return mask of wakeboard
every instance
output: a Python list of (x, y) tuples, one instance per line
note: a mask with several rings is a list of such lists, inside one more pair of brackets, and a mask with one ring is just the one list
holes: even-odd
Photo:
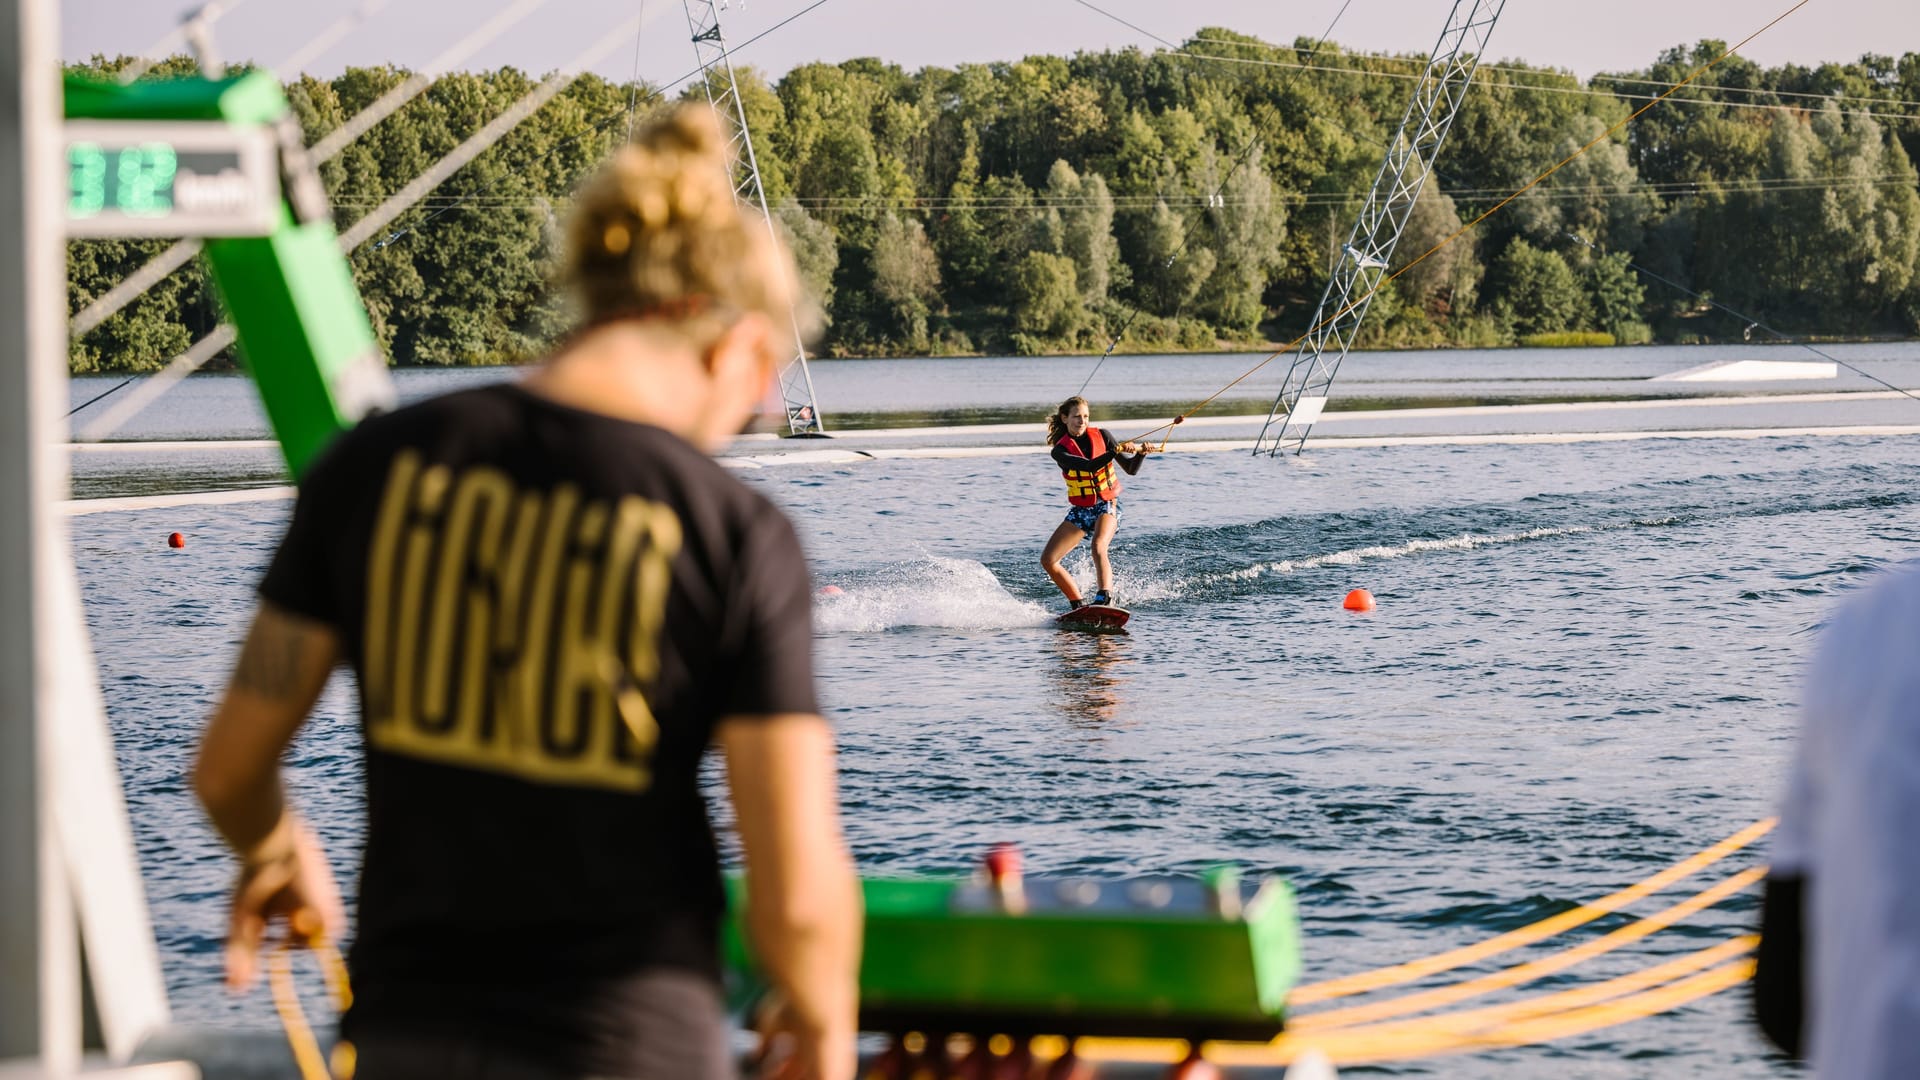
[(1107, 632), (1117, 632), (1123, 630), (1132, 615), (1128, 610), (1110, 605), (1087, 604), (1059, 615), (1055, 623), (1062, 628)]

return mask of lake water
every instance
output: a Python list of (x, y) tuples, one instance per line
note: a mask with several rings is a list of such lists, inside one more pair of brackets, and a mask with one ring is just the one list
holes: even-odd
[[(816, 584), (840, 587), (815, 612), (822, 694), (842, 744), (844, 810), (861, 867), (875, 873), (963, 871), (994, 841), (1020, 842), (1031, 870), (1115, 875), (1196, 870), (1223, 861), (1289, 878), (1300, 893), (1309, 979), (1344, 974), (1476, 941), (1634, 882), (1770, 813), (1791, 744), (1802, 664), (1836, 598), (1920, 550), (1920, 442), (1909, 436), (1350, 448), (1273, 461), (1234, 454), (1168, 454), (1128, 481), (1115, 557), (1119, 600), (1136, 612), (1127, 636), (1060, 633), (1048, 621), (1060, 605), (1036, 562), (1039, 545), (1062, 513), (1057, 471), (1029, 453), (743, 470), (742, 479), (788, 509), (802, 530)], [(224, 675), (288, 505), (270, 502), (99, 512), (71, 520), (87, 608), (174, 1005), (182, 1021), (272, 1027), (265, 993), (234, 1000), (216, 983), (229, 864), (182, 783), (197, 730)], [(1547, 1045), (1359, 1070), (1360, 1075), (1491, 1077), (1785, 1076), (1744, 1021), (1744, 994), (1735, 990), (1662, 1016)], [(816, 377), (827, 414), (1025, 408), (1073, 390), (1064, 360), (822, 363)], [(345, 680), (337, 680), (293, 754), (290, 787), (350, 879), (361, 831), (356, 736)], [(1584, 377), (1564, 355), (1528, 367), (1506, 354), (1381, 357), (1378, 400), (1464, 370), (1465, 397), (1538, 396)], [(1637, 944), (1523, 989), (1564, 990), (1727, 939), (1754, 924), (1748, 893)], [(143, 420), (145, 436), (232, 437), (252, 434), (239, 379), (206, 379)], [(1165, 403), (1247, 358), (1177, 361), (1179, 380), (1128, 357), (1109, 362), (1104, 407)], [(141, 466), (210, 487), (277, 482), (277, 465), (213, 451)], [(1607, 386), (1702, 361), (1698, 350), (1622, 350), (1590, 354)], [(1920, 351), (1865, 345), (1860, 358), (1903, 385), (1920, 381)], [(178, 478), (96, 468), (87, 495), (179, 487)], [(1764, 858), (1764, 844), (1628, 913), (1638, 917)], [(1620, 917), (1489, 964), (1498, 968), (1624, 924)], [(411, 373), (411, 395), (499, 373)], [(1356, 586), (1376, 594), (1379, 610), (1356, 616), (1339, 603)]]
[[(833, 430), (916, 424), (1039, 422), (1059, 401), (1083, 385), (1101, 417), (1165, 416), (1188, 408), (1222, 385), (1264, 364), (1210, 407), (1209, 415), (1264, 413), (1277, 392), (1292, 355), (1205, 355), (1035, 358), (962, 358), (813, 361), (811, 370), (822, 412)], [(1875, 389), (1876, 383), (1843, 368), (1835, 379), (1753, 383), (1648, 382), (1651, 378), (1712, 362), (1751, 359), (1807, 361), (1820, 359), (1803, 349), (1782, 344), (1549, 350), (1439, 350), (1357, 353), (1344, 360), (1331, 395), (1330, 409), (1436, 404), (1659, 398), (1701, 394), (1768, 393)], [(267, 424), (248, 379), (232, 374), (195, 377), (125, 424), (116, 439), (248, 439), (268, 437)], [(1901, 387), (1920, 388), (1920, 341), (1823, 346), (1821, 351)], [(394, 376), (402, 401), (512, 377), (512, 368), (399, 370)], [(116, 375), (74, 378), (69, 396), (76, 407), (125, 381)], [(113, 402), (111, 396), (74, 417), (81, 426)]]

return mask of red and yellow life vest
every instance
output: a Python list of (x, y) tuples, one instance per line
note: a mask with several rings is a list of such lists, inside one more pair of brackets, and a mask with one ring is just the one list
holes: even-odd
[[(1092, 506), (1101, 501), (1113, 501), (1122, 489), (1114, 462), (1110, 460), (1098, 469), (1063, 469), (1063, 475), (1067, 485), (1069, 502), (1076, 506)], [(1089, 426), (1087, 432), (1092, 458), (1083, 455), (1077, 443), (1071, 435), (1063, 436), (1058, 445), (1066, 447), (1068, 455), (1090, 460), (1106, 453), (1107, 447), (1100, 429)]]

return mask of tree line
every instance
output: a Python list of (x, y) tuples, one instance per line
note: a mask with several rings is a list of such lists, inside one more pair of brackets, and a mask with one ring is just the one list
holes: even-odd
[[(740, 88), (769, 202), (827, 322), (818, 350), (829, 355), (1088, 352), (1196, 350), (1288, 340), (1305, 330), (1425, 59), (1357, 54), (1304, 39), (1278, 46), (1222, 29), (1205, 29), (1174, 50), (1092, 52), (912, 71), (871, 58), (800, 66), (772, 83), (742, 70)], [(1748, 325), (1682, 290), (1723, 303), (1791, 334), (1828, 338), (1920, 333), (1920, 53), (1771, 69), (1734, 56), (1611, 136), (1605, 132), (1725, 47), (1706, 41), (1665, 51), (1647, 68), (1587, 79), (1510, 61), (1483, 66), (1408, 222), (1393, 268), (1412, 267), (1378, 293), (1359, 341), (1361, 347), (1490, 346), (1575, 336), (1627, 342), (1739, 339)], [(566, 333), (572, 319), (550, 278), (569, 192), (666, 98), (655, 88), (584, 76), (350, 258), (382, 346), (396, 365), (511, 363), (536, 356)], [(320, 169), (340, 227), (349, 226), (536, 85), (536, 77), (509, 68), (447, 75)], [(71, 347), (74, 371), (151, 370), (218, 324), (218, 302), (197, 264), (178, 273)], [(380, 66), (287, 85), (309, 143), (322, 137), (410, 74)], [(152, 241), (77, 241), (69, 245), (69, 303), (76, 312), (164, 246)], [(1595, 138), (1601, 141), (1450, 244), (1441, 242)], [(69, 70), (105, 76), (127, 61), (98, 58)], [(159, 74), (192, 70), (176, 57)]]

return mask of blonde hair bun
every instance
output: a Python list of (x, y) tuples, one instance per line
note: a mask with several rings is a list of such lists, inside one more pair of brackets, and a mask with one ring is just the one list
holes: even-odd
[(580, 188), (569, 224), (565, 277), (580, 297), (590, 322), (627, 317), (664, 318), (684, 325), (716, 309), (730, 309), (733, 316), (757, 311), (783, 324), (794, 317), (799, 299), (798, 278), (791, 255), (755, 211), (742, 206), (734, 194), (732, 161), (722, 127), (710, 108), (683, 104), (662, 111)]

